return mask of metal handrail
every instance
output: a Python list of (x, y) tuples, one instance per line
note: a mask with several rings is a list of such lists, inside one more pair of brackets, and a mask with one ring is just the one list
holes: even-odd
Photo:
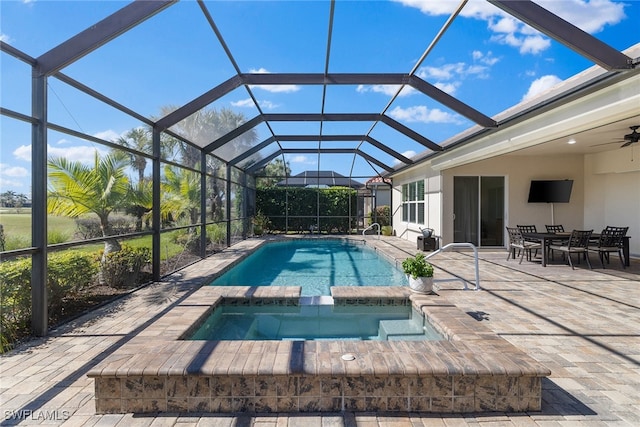
[(363, 230), (362, 235), (365, 236), (366, 231), (367, 231), (374, 228), (376, 225), (378, 229), (378, 239), (380, 239), (381, 229), (381, 227), (379, 223), (373, 223), (368, 227)]
[[(429, 259), (433, 256), (450, 248), (472, 248), (474, 252), (475, 266), (475, 290), (481, 290), (480, 283), (479, 268), (478, 255), (478, 251), (476, 246), (470, 243), (450, 243), (437, 250), (426, 256), (425, 255), (425, 259)], [(434, 282), (462, 281), (464, 285), (464, 290), (468, 290), (467, 281), (461, 278), (455, 278), (453, 279), (434, 279)]]

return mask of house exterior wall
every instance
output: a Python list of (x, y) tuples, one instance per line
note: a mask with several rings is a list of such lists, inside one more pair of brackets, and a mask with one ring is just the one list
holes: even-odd
[[(420, 228), (430, 228), (434, 229), (434, 234), (438, 236), (442, 236), (442, 181), (440, 173), (432, 170), (425, 164), (394, 176), (393, 183), (392, 210), (394, 231), (397, 236), (411, 241), (416, 241), (417, 237), (421, 234)], [(425, 224), (421, 225), (409, 223), (402, 221), (402, 185), (419, 180), (421, 179), (425, 181)]]
[(595, 155), (534, 156), (504, 155), (441, 171), (435, 171), (426, 163), (403, 173), (394, 176), (394, 225), (397, 235), (408, 240), (415, 240), (420, 232), (417, 225), (402, 222), (402, 184), (425, 178), (426, 223), (424, 227), (433, 228), (441, 238), (441, 244), (451, 243), (453, 239), (453, 176), (505, 176), (505, 225), (534, 224), (543, 231), (545, 225), (551, 223), (551, 206), (543, 203), (528, 204), (527, 200), (530, 181), (534, 179), (574, 179), (570, 203), (558, 203), (553, 205), (554, 223), (564, 225), (565, 229), (593, 229), (596, 233), (607, 225), (629, 226), (630, 252), (633, 257), (640, 257), (640, 147), (609, 151)]
[[(583, 228), (583, 165), (582, 156), (526, 156), (511, 155), (496, 157), (443, 171), (444, 195), (453, 194), (453, 176), (505, 176), (505, 210), (504, 225), (512, 227), (521, 224), (535, 224), (539, 230), (545, 230), (545, 225), (552, 222), (552, 208), (550, 204), (542, 203), (527, 203), (530, 181), (540, 179), (573, 179), (573, 185), (570, 203), (557, 203), (553, 205), (554, 223), (564, 225), (565, 229)], [(445, 197), (443, 207), (443, 244), (450, 243), (453, 238), (453, 197)], [(504, 242), (508, 241), (505, 228)]]
[(629, 226), (628, 235), (632, 237), (629, 242), (631, 255), (636, 257), (640, 256), (640, 147), (634, 146), (626, 148), (609, 151), (595, 155), (585, 155), (585, 211), (584, 220), (585, 228), (600, 231), (605, 225), (618, 226)]

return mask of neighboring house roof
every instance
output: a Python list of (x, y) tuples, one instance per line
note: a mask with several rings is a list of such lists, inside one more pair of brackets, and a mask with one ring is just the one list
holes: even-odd
[(380, 186), (382, 185), (387, 186), (392, 183), (391, 179), (380, 176), (377, 176), (370, 179), (366, 182), (365, 186)]
[(362, 183), (342, 175), (333, 171), (306, 171), (288, 178), (277, 183), (278, 186), (303, 187), (314, 187), (318, 186), (325, 187), (333, 187), (338, 186), (349, 187), (357, 189), (363, 186)]

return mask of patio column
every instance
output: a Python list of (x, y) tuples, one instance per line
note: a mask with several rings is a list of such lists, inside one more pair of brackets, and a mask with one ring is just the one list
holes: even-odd
[(226, 246), (229, 247), (231, 246), (231, 194), (231, 167), (227, 162), (226, 173), (225, 177), (226, 179), (226, 201), (227, 199), (226, 208), (226, 223), (227, 227), (226, 240)]
[(207, 201), (207, 159), (206, 154), (202, 149), (200, 152), (201, 156), (200, 179), (200, 223), (201, 221), (200, 230), (200, 257), (204, 259), (206, 256), (207, 232), (206, 234), (207, 210), (208, 202)]
[(161, 233), (160, 235), (161, 227), (160, 202), (161, 191), (160, 186), (161, 182), (160, 147), (160, 132), (155, 126), (152, 130), (152, 150), (153, 154), (152, 167), (152, 228), (153, 232), (152, 237), (152, 281), (159, 281), (161, 274)]
[(38, 68), (34, 67), (32, 73), (32, 115), (35, 120), (32, 124), (32, 212), (31, 220), (32, 246), (35, 250), (32, 256), (31, 289), (31, 306), (32, 312), (31, 317), (33, 334), (37, 336), (46, 336), (48, 327), (47, 272), (47, 77), (39, 72)]

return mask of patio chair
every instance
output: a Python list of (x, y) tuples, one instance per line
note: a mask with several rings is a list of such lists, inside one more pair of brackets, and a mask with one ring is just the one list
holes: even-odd
[[(534, 225), (516, 225), (516, 226), (520, 231), (522, 233), (536, 233), (538, 228)], [(538, 243), (538, 241), (536, 240), (529, 240), (525, 238), (526, 241), (532, 243)], [(534, 255), (537, 255), (537, 248), (536, 251)]]
[(549, 245), (550, 249), (562, 252), (566, 257), (570, 266), (575, 270), (572, 260), (571, 255), (578, 254), (578, 262), (580, 262), (580, 255), (585, 258), (590, 269), (592, 269), (588, 255), (588, 248), (591, 235), (594, 230), (573, 230), (568, 240), (559, 245)]
[(521, 232), (518, 228), (506, 227), (509, 235), (509, 239), (508, 254), (507, 261), (508, 261), (517, 248), (520, 255), (520, 259), (519, 263), (520, 265), (526, 253), (527, 259), (530, 262), (532, 258), (531, 251), (541, 249), (542, 247), (541, 243), (537, 242), (530, 242), (525, 240)]
[(625, 267), (625, 260), (623, 254), (623, 239), (627, 232), (628, 227), (615, 227), (607, 226), (601, 233), (597, 242), (597, 246), (589, 249), (589, 252), (593, 252), (598, 253), (603, 270), (606, 267), (604, 262), (605, 258), (608, 264), (610, 261), (609, 254), (617, 252), (624, 270)]
[[(565, 231), (563, 225), (559, 224), (557, 225), (545, 225), (546, 231), (549, 233), (564, 233)], [(561, 245), (565, 241), (562, 239), (559, 239), (555, 240), (551, 240), (550, 245)], [(551, 256), (552, 261), (554, 258), (554, 254), (550, 247), (547, 252), (551, 255)]]
[(560, 225), (545, 225), (545, 227), (548, 233), (560, 233), (565, 232), (565, 231), (563, 226), (559, 224)]

